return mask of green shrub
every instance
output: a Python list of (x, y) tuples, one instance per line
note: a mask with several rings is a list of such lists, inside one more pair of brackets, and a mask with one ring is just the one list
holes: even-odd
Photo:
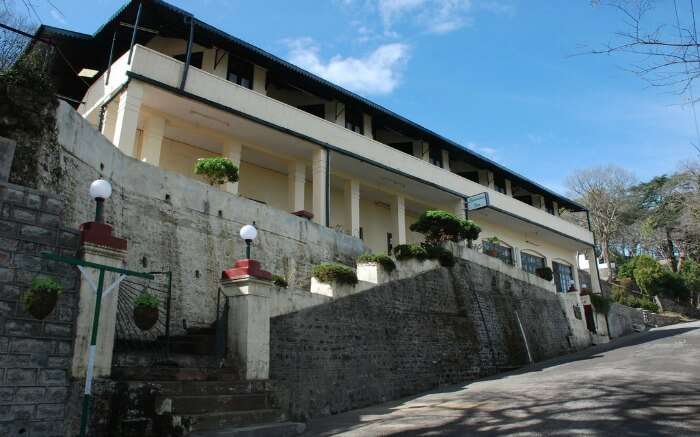
[(613, 301), (609, 298), (600, 294), (591, 294), (590, 296), (592, 304), (597, 311), (603, 314), (607, 314)]
[(275, 286), (282, 288), (287, 288), (288, 284), (287, 279), (280, 275), (272, 275), (272, 281)]
[(689, 259), (684, 262), (680, 273), (683, 280), (687, 289), (691, 292), (696, 294), (700, 293), (700, 263)]
[(212, 158), (202, 158), (197, 160), (194, 170), (195, 174), (204, 176), (212, 187), (215, 184), (219, 185), (228, 182), (236, 182), (239, 180), (238, 169), (229, 158), (218, 157)]
[(645, 295), (649, 296), (662, 295), (674, 299), (684, 299), (688, 297), (690, 293), (686, 285), (682, 276), (667, 269), (657, 263), (647, 267), (636, 267), (634, 271), (635, 281)]
[(549, 267), (541, 267), (536, 269), (536, 275), (545, 280), (551, 282), (554, 278), (552, 269)]
[(410, 226), (410, 230), (424, 235), (427, 244), (434, 245), (439, 245), (448, 241), (455, 242), (459, 242), (466, 239), (473, 240), (477, 239), (481, 231), (480, 227), (469, 220), (462, 219), (445, 211), (437, 210), (429, 210), (420, 215), (417, 221)]
[(376, 263), (381, 265), (384, 269), (386, 271), (390, 273), (396, 269), (396, 265), (392, 259), (388, 255), (384, 254), (363, 254), (358, 257), (357, 260), (358, 263)]
[(452, 267), (455, 263), (455, 259), (452, 253), (448, 250), (440, 246), (426, 245), (425, 248), (427, 253), (428, 259), (435, 259), (439, 262), (441, 266), (446, 267)]
[(134, 305), (135, 307), (158, 308), (160, 303), (158, 299), (152, 294), (145, 290), (135, 299)]
[(25, 309), (32, 305), (35, 295), (34, 291), (42, 290), (60, 295), (64, 289), (62, 284), (52, 277), (40, 276), (32, 280), (30, 288), (27, 292), (23, 293), (21, 299), (23, 306)]
[(315, 266), (312, 271), (312, 275), (317, 278), (320, 282), (327, 283), (336, 282), (341, 284), (354, 285), (358, 282), (357, 276), (355, 270), (345, 265), (336, 263), (322, 263), (322, 264)]
[(625, 289), (619, 287), (613, 289), (612, 301), (613, 301), (626, 306), (648, 310), (654, 312), (658, 312), (658, 306), (651, 300), (647, 297), (637, 297), (629, 294)]
[(451, 267), (456, 263), (453, 254), (446, 249), (440, 246), (425, 244), (405, 244), (394, 247), (394, 254), (398, 260), (415, 259), (422, 261), (430, 259), (433, 260), (437, 260), (443, 267)]

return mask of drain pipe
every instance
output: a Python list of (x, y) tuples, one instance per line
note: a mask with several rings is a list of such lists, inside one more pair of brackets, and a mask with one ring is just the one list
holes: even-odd
[(517, 311), (515, 311), (516, 318), (520, 329), (521, 334), (523, 338), (527, 353), (530, 364), (534, 363), (530, 350), (523, 326), (520, 319)]

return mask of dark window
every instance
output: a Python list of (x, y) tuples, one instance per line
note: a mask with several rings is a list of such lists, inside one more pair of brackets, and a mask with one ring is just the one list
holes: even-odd
[(494, 174), (494, 184), (495, 190), (501, 193), (506, 194), (506, 189), (505, 176), (501, 175)]
[(522, 270), (530, 273), (535, 274), (537, 269), (545, 267), (545, 258), (531, 254), (523, 252), (521, 252), (521, 260)]
[(461, 176), (473, 182), (478, 183), (479, 183), (479, 176), (477, 171), (471, 171), (469, 172), (463, 172), (457, 173)]
[[(202, 69), (203, 56), (203, 52), (192, 52), (190, 59), (190, 65), (196, 68)], [(186, 53), (174, 56), (174, 58), (182, 62), (186, 62), (186, 57), (187, 57)]]
[(571, 266), (555, 262), (553, 262), (553, 273), (555, 285), (558, 292), (567, 292), (569, 288), (573, 282), (573, 270)]
[(359, 229), (359, 237), (362, 241), (363, 239), (363, 229), (361, 226)]
[(430, 147), (429, 145), (429, 159), (430, 163), (439, 167), (442, 167), (442, 151), (440, 148), (434, 147)]
[(229, 53), (227, 77), (228, 80), (244, 87), (252, 89), (253, 73), (254, 67), (252, 63), (237, 57)]
[(551, 199), (545, 199), (545, 207), (546, 211), (550, 214), (555, 215), (554, 207), (553, 202)]
[(325, 118), (325, 105), (323, 104), (316, 104), (312, 105), (306, 105), (298, 106), (298, 109), (300, 109), (306, 112), (321, 118)]
[(532, 205), (532, 196), (530, 195), (523, 195), (519, 196), (514, 196), (515, 199), (520, 201), (529, 205)]
[(513, 253), (512, 248), (496, 243), (484, 240), (482, 244), (483, 248), (483, 252), (488, 255), (499, 259), (505, 263), (513, 266)]
[(393, 246), (392, 243), (392, 233), (387, 233), (387, 253), (390, 254), (391, 254)]
[(397, 143), (390, 143), (389, 146), (396, 149), (408, 154), (413, 155), (413, 143), (411, 142), (401, 142)]
[(355, 132), (360, 134), (364, 134), (363, 120), (363, 116), (362, 112), (352, 108), (346, 108), (345, 121), (345, 127)]

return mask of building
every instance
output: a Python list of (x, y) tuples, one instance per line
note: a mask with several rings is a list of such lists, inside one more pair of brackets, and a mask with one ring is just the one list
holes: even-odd
[[(490, 205), (468, 214), (483, 230), (475, 248), (534, 274), (538, 267), (551, 266), (558, 291), (566, 291), (573, 283), (578, 289), (577, 254), (593, 254), (594, 239), (591, 232), (559, 217), (560, 210), (586, 214), (584, 207), (502, 166), (372, 102), (316, 76), (201, 21), (185, 11), (160, 0), (132, 1), (126, 4), (92, 35), (46, 26), (39, 28), (38, 37), (52, 41), (69, 63), (57, 62), (51, 68), (61, 95), (75, 101), (76, 109), (126, 155), (196, 179), (193, 169), (197, 158), (226, 156), (240, 167), (240, 182), (221, 187), (233, 195), (243, 196), (289, 212), (310, 217), (317, 223), (360, 238), (373, 252), (386, 252), (396, 245), (421, 240), (408, 228), (423, 211), (441, 208), (465, 217), (465, 198), (487, 192)], [(497, 236), (498, 244), (486, 241)]]

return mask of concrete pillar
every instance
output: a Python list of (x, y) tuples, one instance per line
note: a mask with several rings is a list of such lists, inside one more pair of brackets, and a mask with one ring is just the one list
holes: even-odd
[(544, 199), (545, 198), (541, 195), (537, 194), (533, 194), (532, 196), (533, 202), (533, 206), (540, 209), (544, 210), (546, 209)]
[(511, 197), (513, 196), (512, 189), (512, 184), (510, 180), (509, 179), (505, 179), (505, 183), (506, 195), (510, 196)]
[(253, 81), (253, 91), (263, 94), (267, 95), (266, 84), (267, 70), (264, 68), (254, 64)]
[(313, 197), (312, 201), (313, 207), (313, 221), (323, 225), (327, 225), (326, 220), (327, 196), (327, 174), (328, 170), (326, 166), (327, 162), (327, 149), (319, 149), (314, 152), (312, 160), (312, 189)]
[(270, 294), (273, 284), (269, 281), (248, 276), (236, 279), (224, 279), (221, 283), (223, 295), (227, 296), (229, 305), (227, 341), (227, 348), (229, 357), (238, 363), (246, 380), (265, 380), (269, 378), (270, 347)]
[(159, 165), (162, 147), (162, 143), (165, 133), (166, 121), (163, 117), (155, 115), (149, 115), (144, 124), (141, 152), (141, 160), (155, 166)]
[(413, 140), (413, 155), (425, 161), (429, 161), (429, 147), (430, 147), (428, 143), (420, 140)]
[(465, 219), (466, 217), (466, 212), (465, 210), (466, 204), (464, 199), (460, 198), (455, 202), (454, 209), (454, 213), (458, 218)]
[(203, 54), (202, 69), (221, 78), (226, 79), (228, 64), (228, 55), (227, 51), (213, 46), (212, 48), (204, 50)]
[(586, 250), (586, 256), (589, 261), (589, 269), (591, 284), (591, 292), (598, 294), (602, 293), (600, 282), (599, 272), (597, 266), (597, 259), (595, 251), (592, 247)]
[[(72, 364), (72, 377), (77, 378), (85, 378), (90, 350), (91, 337), (96, 298), (96, 291), (82, 275), (81, 279)], [(102, 295), (98, 333), (94, 355), (94, 377), (109, 377), (111, 372), (118, 306), (119, 287), (117, 285), (110, 293)], [(124, 269), (127, 251), (87, 242), (81, 247), (81, 258), (86, 261)], [(120, 274), (105, 272), (104, 283), (105, 290), (118, 279)], [(97, 286), (98, 278), (98, 273), (96, 269), (86, 268), (86, 272), (93, 275), (91, 279)]]
[(288, 203), (290, 212), (297, 212), (305, 209), (305, 194), (306, 172), (306, 166), (304, 162), (298, 161), (293, 161), (288, 164)]
[(404, 197), (400, 195), (397, 195), (392, 198), (391, 206), (392, 222), (392, 234), (394, 243), (394, 246), (401, 244), (406, 244), (407, 240), (406, 232), (405, 211), (405, 201)]
[(559, 216), (558, 206), (558, 202), (554, 201), (552, 202), (553, 208), (553, 212), (555, 216)]
[(358, 180), (352, 179), (345, 182), (344, 192), (345, 200), (346, 221), (345, 224), (346, 228), (353, 237), (359, 238), (360, 220), (360, 185)]
[(479, 170), (478, 173), (479, 179), (479, 183), (492, 189), (495, 189), (495, 185), (493, 172), (492, 172), (488, 170)]
[(363, 114), (363, 131), (364, 135), (370, 138), (373, 138), (373, 132), (372, 119), (371, 115), (364, 113)]
[(102, 135), (112, 142), (114, 142), (114, 138), (116, 122), (117, 119), (118, 107), (116, 103), (110, 103), (105, 109), (104, 117), (102, 127)]
[(442, 156), (442, 168), (446, 169), (446, 170), (450, 171), (449, 152), (448, 150), (444, 149), (441, 150)]
[(143, 94), (143, 86), (136, 81), (132, 81), (119, 97), (113, 143), (126, 155), (134, 158), (136, 133), (138, 125), (139, 116)]
[[(231, 139), (224, 142), (223, 147), (222, 153), (223, 157), (227, 158), (231, 160), (233, 164), (237, 166), (239, 170), (239, 181), (242, 175), (240, 170), (242, 150), (242, 144), (239, 142)], [(227, 182), (224, 187), (225, 191), (226, 191), (232, 194), (238, 194), (239, 183), (233, 183)]]
[(325, 104), (325, 119), (345, 127), (345, 105), (342, 103), (334, 100)]

